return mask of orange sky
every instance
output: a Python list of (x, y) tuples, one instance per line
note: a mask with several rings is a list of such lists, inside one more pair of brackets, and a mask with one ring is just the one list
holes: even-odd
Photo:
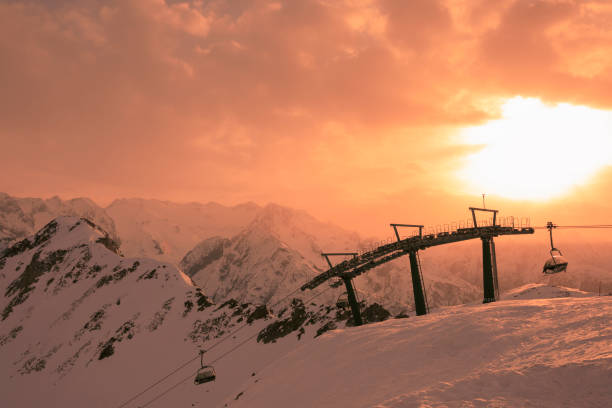
[[(387, 222), (444, 222), (465, 218), (467, 206), (480, 204), (480, 198), (456, 177), (468, 158), (484, 146), (464, 143), (457, 136), (463, 129), (499, 119), (504, 102), (513, 97), (537, 98), (552, 106), (560, 102), (612, 111), (612, 3), (605, 1), (418, 0), (182, 1), (144, 0), (99, 1), (95, 0), (23, 1), (0, 2), (0, 139), (1, 143), (0, 190), (16, 196), (89, 196), (102, 205), (117, 197), (159, 198), (173, 201), (272, 202), (305, 209), (316, 216), (365, 233), (384, 234)], [(562, 191), (551, 200), (527, 201), (490, 196), (489, 203), (509, 214), (532, 216), (537, 221), (612, 223), (612, 160), (579, 185)], [(513, 152), (516, 164), (500, 163), (506, 175), (522, 164), (522, 152), (531, 148), (524, 138)], [(567, 166), (582, 166), (602, 146), (586, 146)], [(592, 124), (587, 120), (580, 127), (588, 136)], [(545, 162), (555, 157), (534, 158)]]

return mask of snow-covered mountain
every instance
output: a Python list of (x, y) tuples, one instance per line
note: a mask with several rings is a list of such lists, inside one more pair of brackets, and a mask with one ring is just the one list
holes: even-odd
[[(217, 301), (232, 297), (241, 301), (266, 303), (282, 297), (329, 267), (321, 256), (321, 252), (353, 251), (368, 245), (358, 235), (319, 221), (302, 211), (298, 211), (276, 205), (267, 205), (243, 231), (231, 238), (213, 237), (200, 243), (184, 257), (180, 264), (181, 269)], [(370, 303), (378, 303), (395, 313), (412, 310), (414, 306), (410, 271), (407, 258), (391, 262), (357, 278), (355, 284), (361, 296)], [(477, 286), (457, 276), (448, 273), (442, 268), (428, 271), (426, 286), (431, 306), (463, 303), (477, 299), (481, 291)], [(343, 286), (324, 296), (323, 300), (331, 304), (343, 291)]]
[(272, 234), (256, 228), (249, 228), (231, 239), (212, 238), (203, 242), (188, 254), (181, 263), (181, 268), (191, 273), (193, 279), (217, 301), (231, 297), (246, 302), (269, 303), (283, 297), (303, 284), (316, 274), (317, 269), (298, 252), (289, 247)]
[[(273, 319), (269, 307), (229, 300), (216, 305), (184, 274), (169, 264), (145, 258), (125, 258), (119, 255), (116, 242), (101, 228), (87, 219), (72, 217), (58, 217), (37, 233), (13, 245), (0, 254), (0, 374), (2, 385), (2, 406), (15, 407), (117, 406), (183, 362), (190, 361), (179, 375), (188, 376), (189, 384), (199, 364), (197, 349), (207, 349), (206, 361), (224, 359), (216, 365), (219, 377), (213, 386), (193, 387), (183, 394), (186, 403), (202, 406), (215, 405), (256, 370), (295, 346), (297, 342), (345, 324), (349, 316), (346, 311), (291, 299), (275, 306), (278, 317)], [(388, 318), (388, 313), (372, 304), (365, 314), (373, 321)], [(225, 354), (241, 343), (248, 344), (246, 348), (230, 355)], [(126, 406), (144, 403), (141, 398)]]
[[(150, 200), (116, 200), (106, 211), (114, 217), (122, 242), (122, 251), (131, 256), (144, 256), (177, 264), (219, 302), (227, 295), (244, 301), (264, 302), (279, 297), (291, 289), (290, 284), (315, 275), (328, 268), (320, 252), (355, 251), (377, 245), (372, 239), (364, 239), (354, 232), (320, 221), (303, 211), (270, 204), (262, 208), (253, 204), (225, 207), (218, 204), (180, 204)], [(475, 240), (420, 251), (427, 296), (431, 307), (476, 301), (482, 298), (482, 258), (480, 241)], [(595, 292), (612, 293), (612, 244), (604, 242), (588, 243), (567, 232), (559, 231), (556, 238), (570, 261), (570, 272), (551, 278), (549, 283), (569, 286)], [(503, 237), (496, 239), (500, 289), (504, 292), (530, 282), (543, 281), (541, 268), (548, 254), (548, 239), (545, 231), (538, 230), (535, 236)], [(355, 285), (369, 301), (379, 303), (395, 313), (414, 308), (408, 260), (401, 258), (356, 278)], [(341, 294), (340, 288), (328, 300)]]
[[(245, 230), (231, 238), (216, 237), (199, 243), (181, 262), (180, 267), (217, 300), (230, 296), (246, 301), (262, 301), (283, 295), (292, 285), (282, 285), (288, 280), (295, 282), (311, 277), (329, 268), (319, 254), (323, 250), (335, 252), (355, 250), (369, 245), (355, 234), (338, 229), (334, 230), (304, 214), (278, 206), (267, 206)], [(572, 241), (561, 235), (559, 240), (570, 262), (569, 272), (549, 277), (542, 276), (542, 265), (548, 256), (547, 237), (539, 233), (533, 236), (499, 237), (496, 241), (500, 289), (503, 293), (530, 282), (542, 282), (573, 287), (592, 292), (612, 293), (612, 246), (609, 242), (583, 243)], [(423, 276), (430, 308), (474, 302), (482, 300), (482, 249), (479, 239), (420, 251)], [(376, 268), (357, 278), (355, 284), (362, 297), (371, 303), (378, 303), (394, 313), (412, 310), (414, 306), (409, 261), (404, 257)], [(338, 297), (343, 287), (335, 290), (328, 300)]]
[[(356, 328), (347, 326), (348, 311), (317, 303), (320, 298), (290, 299), (271, 308), (229, 300), (216, 305), (184, 274), (169, 264), (145, 258), (121, 258), (116, 244), (104, 230), (90, 221), (75, 217), (59, 217), (35, 234), (13, 245), (0, 255), (0, 376), (3, 407), (50, 407), (83, 406), (94, 407), (243, 406), (248, 407), (291, 406), (470, 406), (608, 406), (612, 401), (608, 386), (612, 373), (612, 330), (608, 325), (612, 307), (612, 297), (596, 297), (577, 290), (531, 285), (509, 293), (507, 300), (491, 304), (444, 307), (427, 316), (393, 319), (378, 305), (371, 304), (363, 311), (367, 322), (385, 321)], [(193, 384), (200, 348), (206, 350), (204, 361), (215, 365), (217, 381), (198, 386)]]
[[(225, 400), (226, 407), (388, 407), (607, 407), (612, 405), (612, 328), (609, 323), (612, 312), (612, 297), (585, 296), (581, 292), (533, 285), (514, 292), (513, 300), (480, 305), (446, 307), (433, 314), (413, 319), (391, 320), (362, 327), (331, 331), (316, 339), (306, 341), (259, 372), (236, 389), (235, 395)], [(534, 298), (534, 289), (540, 291), (542, 296)]]
[[(216, 300), (232, 297), (243, 301), (267, 303), (284, 296), (324, 270), (325, 265), (321, 255), (325, 247), (337, 248), (356, 247), (360, 244), (358, 236), (330, 224), (321, 223), (303, 211), (298, 211), (276, 205), (267, 205), (246, 228), (231, 238), (213, 237), (202, 242), (186, 255), (179, 266)], [(331, 301), (333, 296), (327, 296), (326, 301)]]
[(91, 200), (87, 198), (77, 198), (64, 201), (57, 197), (44, 200), (39, 198), (18, 198), (12, 197), (5, 193), (0, 192), (0, 251), (16, 240), (22, 239), (36, 232), (54, 218), (61, 215), (65, 215), (83, 217), (91, 220), (108, 232), (113, 239), (118, 241), (118, 237), (113, 219), (107, 214), (105, 210), (97, 205)]
[(230, 237), (234, 235), (251, 222), (260, 209), (256, 204), (248, 203), (228, 207), (215, 203), (202, 204), (198, 203), (190, 203), (184, 204), (155, 200), (137, 199), (117, 199), (105, 209), (113, 219), (122, 242), (122, 251), (128, 256), (147, 257), (177, 264), (184, 257), (187, 252), (204, 239), (215, 236)]
[[(154, 200), (132, 199), (117, 200), (104, 210), (88, 199), (61, 200), (15, 199), (5, 195), (0, 195), (0, 248), (35, 231), (57, 214), (69, 214), (87, 217), (108, 231), (115, 241), (121, 241), (121, 250), (126, 256), (145, 257), (178, 265), (219, 302), (230, 296), (242, 301), (263, 302), (281, 297), (299, 283), (328, 268), (320, 254), (324, 251), (354, 251), (375, 245), (371, 239), (362, 239), (358, 234), (318, 220), (303, 211), (270, 204), (263, 208), (251, 203), (228, 207), (216, 203), (200, 204), (196, 203), (182, 204)], [(473, 241), (420, 251), (424, 280), (430, 307), (476, 301), (482, 297), (482, 274), (480, 241)], [(612, 245), (604, 242), (588, 243), (572, 240), (559, 231), (558, 240), (571, 263), (569, 272), (549, 279), (551, 283), (574, 287), (589, 291), (612, 293)], [(500, 287), (503, 292), (529, 282), (542, 281), (541, 267), (548, 254), (548, 239), (539, 232), (536, 236), (502, 237), (496, 240)], [(356, 279), (355, 285), (368, 302), (381, 304), (396, 314), (413, 309), (413, 299), (408, 260), (401, 258), (389, 264), (379, 267)], [(331, 304), (342, 292), (341, 288), (326, 295), (325, 301)]]

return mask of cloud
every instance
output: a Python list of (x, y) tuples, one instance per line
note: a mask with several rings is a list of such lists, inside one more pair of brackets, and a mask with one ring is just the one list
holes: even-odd
[(605, 2), (585, 1), (343, 0), (265, 1), (60, 0), (52, 1), (8, 1), (0, 4), (0, 89), (0, 137), (5, 153), (0, 181), (7, 190), (35, 195), (39, 191), (75, 193), (103, 198), (109, 195), (138, 195), (180, 200), (205, 199), (228, 201), (255, 199), (320, 206), (320, 195), (341, 203), (347, 197), (371, 202), (382, 194), (398, 194), (408, 186), (454, 188), (444, 178), (458, 158), (450, 133), (459, 126), (473, 125), (498, 116), (498, 100), (518, 94), (609, 108), (612, 104), (609, 46), (612, 32), (607, 23), (612, 11)]

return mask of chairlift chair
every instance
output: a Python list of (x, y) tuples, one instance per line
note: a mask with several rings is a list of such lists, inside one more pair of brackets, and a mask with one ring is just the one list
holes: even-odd
[(545, 263), (543, 269), (543, 273), (548, 275), (563, 272), (567, 270), (568, 262), (563, 255), (560, 250), (554, 247), (552, 235), (552, 229), (558, 227), (551, 222), (547, 222), (547, 229), (549, 230), (551, 247), (550, 253), (551, 257)]
[(349, 305), (348, 296), (347, 292), (343, 292), (338, 298), (336, 303), (337, 307), (342, 308), (347, 308)]
[(567, 269), (568, 262), (563, 256), (560, 250), (556, 249), (557, 248), (552, 248), (550, 252), (551, 256), (545, 263), (543, 270), (543, 274), (553, 274), (563, 272)]
[[(345, 290), (338, 298), (336, 302), (336, 306), (339, 308), (346, 309), (350, 307), (350, 305), (348, 297), (348, 294)], [(365, 297), (363, 293), (359, 291), (355, 290), (355, 295), (360, 308), (363, 309), (365, 306), (365, 301), (363, 300), (358, 300), (360, 299), (364, 299)]]
[(201, 368), (197, 372), (196, 376), (194, 379), (194, 384), (198, 385), (216, 380), (216, 374), (213, 366), (203, 364), (203, 357), (204, 351), (200, 349), (201, 364)]

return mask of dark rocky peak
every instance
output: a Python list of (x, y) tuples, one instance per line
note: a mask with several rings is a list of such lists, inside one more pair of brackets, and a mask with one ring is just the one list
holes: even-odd
[(0, 258), (5, 258), (12, 257), (39, 246), (43, 246), (57, 233), (58, 225), (57, 220), (52, 220), (33, 236), (24, 239), (7, 248), (0, 256)]

